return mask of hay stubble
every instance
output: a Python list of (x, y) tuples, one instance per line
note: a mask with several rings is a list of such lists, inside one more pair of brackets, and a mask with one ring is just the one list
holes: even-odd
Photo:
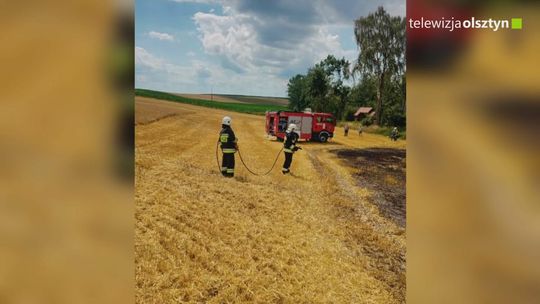
[[(305, 151), (297, 153), (292, 168), (296, 176), (283, 176), (277, 168), (267, 177), (253, 177), (237, 163), (237, 178), (223, 179), (216, 168), (214, 149), (222, 115), (233, 116), (233, 125), (246, 161), (258, 171), (269, 168), (281, 145), (264, 137), (264, 118), (256, 116), (157, 101), (152, 101), (159, 109), (170, 108), (180, 114), (136, 126), (136, 303), (237, 303), (242, 302), (265, 303), (399, 303), (404, 301), (404, 265), (405, 239), (401, 229), (378, 214), (377, 209), (365, 200), (365, 189), (355, 188), (348, 172), (319, 145), (304, 144)], [(148, 100), (137, 97), (137, 111), (148, 111)], [(146, 107), (138, 108), (142, 101)]]

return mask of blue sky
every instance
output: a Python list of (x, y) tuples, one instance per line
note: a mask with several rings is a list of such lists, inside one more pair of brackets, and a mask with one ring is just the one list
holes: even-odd
[(286, 85), (290, 77), (300, 73), (305, 74), (308, 68), (330, 54), (346, 58), (353, 63), (359, 53), (354, 41), (353, 26), (354, 20), (371, 12), (381, 5), (393, 15), (405, 16), (405, 0), (338, 0), (334, 1), (312, 0), (136, 0), (135, 5), (135, 51), (136, 87), (172, 92), (193, 93), (215, 93), (272, 96), (286, 96)]

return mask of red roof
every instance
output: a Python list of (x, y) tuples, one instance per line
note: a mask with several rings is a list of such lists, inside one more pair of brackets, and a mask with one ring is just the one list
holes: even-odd
[(372, 112), (373, 110), (373, 108), (371, 107), (360, 107), (354, 115), (355, 116), (357, 116), (361, 114), (368, 114)]

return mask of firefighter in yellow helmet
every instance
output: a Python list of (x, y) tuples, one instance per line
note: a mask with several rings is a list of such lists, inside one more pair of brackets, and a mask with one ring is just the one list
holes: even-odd
[(294, 152), (302, 148), (295, 146), (299, 138), (298, 134), (294, 131), (298, 128), (295, 124), (290, 124), (287, 129), (285, 135), (284, 144), (284, 148), (283, 150), (285, 155), (285, 159), (282, 170), (282, 174), (289, 174)]
[(220, 133), (219, 141), (221, 145), (222, 154), (222, 162), (221, 173), (226, 177), (234, 177), (235, 158), (234, 154), (235, 154), (238, 148), (237, 139), (231, 127), (232, 119), (227, 116), (222, 119), (222, 129)]

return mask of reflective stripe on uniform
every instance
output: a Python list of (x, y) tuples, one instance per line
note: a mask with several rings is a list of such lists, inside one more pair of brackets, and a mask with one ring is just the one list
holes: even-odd
[(221, 171), (224, 172), (227, 170), (227, 167), (221, 167)]
[(284, 148), (283, 151), (287, 153), (292, 153), (294, 152), (290, 149), (288, 149)]
[(289, 170), (290, 169), (282, 168), (283, 173), (284, 172), (288, 172)]
[(228, 141), (229, 134), (225, 133), (223, 134), (221, 134), (220, 138), (220, 142), (225, 143)]
[(234, 169), (227, 169), (227, 173), (234, 173)]
[(226, 148), (222, 149), (222, 152), (228, 154), (235, 153), (236, 151), (236, 149), (230, 148)]

